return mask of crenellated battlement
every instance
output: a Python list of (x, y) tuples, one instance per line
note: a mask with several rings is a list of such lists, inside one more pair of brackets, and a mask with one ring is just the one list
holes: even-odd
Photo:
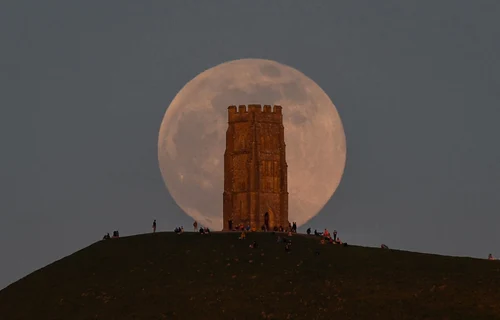
[(250, 104), (248, 105), (241, 105), (237, 106), (233, 105), (228, 107), (228, 122), (244, 122), (249, 121), (253, 118), (260, 119), (256, 121), (271, 122), (282, 122), (282, 107), (277, 105), (274, 106), (274, 110), (271, 105), (264, 105), (263, 107), (259, 104)]
[(247, 106), (245, 105), (240, 105), (238, 106), (232, 105), (228, 107), (228, 114), (256, 112), (267, 113), (283, 114), (282, 113), (282, 107), (278, 105), (274, 105), (274, 110), (271, 105), (264, 105), (263, 107), (259, 104), (251, 104)]

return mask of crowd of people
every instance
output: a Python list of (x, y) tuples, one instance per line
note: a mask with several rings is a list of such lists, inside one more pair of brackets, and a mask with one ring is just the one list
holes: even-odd
[[(273, 228), (272, 234), (275, 235), (278, 233), (285, 233), (288, 237), (277, 234), (277, 243), (284, 244), (284, 249), (288, 254), (291, 250), (292, 241), (291, 238), (293, 234), (297, 233), (297, 226), (296, 222), (290, 223), (289, 224), (288, 228), (277, 227)], [(320, 237), (320, 243), (323, 244), (327, 243), (334, 244), (338, 244), (342, 245), (347, 246), (347, 243), (341, 241), (336, 230), (334, 230), (332, 235), (325, 227), (324, 232), (321, 233), (314, 229), (314, 236)], [(232, 231), (241, 231), (240, 235), (238, 239), (241, 240), (246, 240), (246, 232), (252, 232), (252, 230), (249, 226), (244, 228), (242, 224), (238, 224)], [(250, 248), (255, 248), (258, 244), (254, 241), (250, 246)], [(306, 230), (307, 235), (311, 236), (311, 227)], [(266, 231), (267, 229), (263, 227), (262, 231)], [(233, 225), (230, 222), (229, 226)]]
[[(325, 228), (323, 232), (318, 232), (315, 228), (313, 235), (320, 238), (320, 244), (334, 244), (347, 246), (347, 242), (342, 242), (338, 235), (337, 229), (331, 233)], [(291, 237), (293, 233), (297, 233), (297, 222), (289, 223), (289, 224), (286, 228), (282, 226), (274, 226), (273, 228), (269, 228), (267, 223), (262, 226), (260, 231), (267, 232), (272, 232), (273, 235), (277, 233), (284, 233)], [(241, 231), (239, 238), (239, 240), (246, 240), (246, 232), (257, 232), (256, 228), (252, 228), (248, 223), (245, 227), (244, 223), (234, 224), (231, 219), (229, 222), (229, 230), (234, 231)], [(197, 221), (194, 221), (193, 226), (194, 233), (195, 231), (202, 235), (210, 235), (212, 231), (207, 227), (199, 226)], [(291, 239), (277, 235), (277, 243), (283, 243), (286, 252), (290, 252), (292, 243)], [(103, 240), (118, 238), (120, 237), (119, 230), (114, 230), (111, 237), (109, 232), (104, 235)], [(176, 234), (180, 234), (184, 233), (184, 226), (175, 227), (174, 231)], [(154, 219), (152, 225), (152, 233), (156, 233), (157, 225), (156, 219)], [(255, 249), (258, 245), (255, 241), (248, 246)], [(493, 257), (494, 256), (490, 253), (487, 259), (490, 260), (500, 260)], [(390, 249), (386, 244), (381, 244), (380, 248), (385, 249)], [(310, 227), (306, 231), (306, 235), (311, 235), (312, 231)]]
[(105, 240), (117, 238), (121, 237), (119, 235), (119, 231), (115, 230), (117, 231), (113, 231), (113, 236), (111, 237), (108, 231), (108, 233), (107, 233), (103, 236), (103, 240)]
[[(287, 227), (283, 227), (282, 225), (278, 226), (270, 227), (268, 221), (267, 221), (261, 226), (260, 231), (267, 232), (273, 231), (276, 232), (283, 232), (287, 233), (291, 232), (293, 233), (297, 233), (297, 226), (296, 222), (290, 223), (289, 223)], [(228, 223), (228, 229), (231, 231), (237, 231), (256, 232), (258, 228), (252, 227), (248, 224), (246, 225), (242, 223), (235, 224), (234, 225), (233, 220), (229, 220)]]
[[(287, 237), (281, 237), (279, 234), (277, 237), (277, 243), (283, 243), (284, 245), (285, 250), (287, 253), (290, 252), (292, 243), (291, 239), (285, 238)], [(241, 240), (245, 240), (246, 238), (246, 232), (247, 231), (243, 230), (240, 235), (238, 239)], [(254, 249), (258, 247), (258, 245), (256, 241), (254, 241), (248, 246), (253, 249)], [(275, 235), (277, 234), (273, 230), (272, 234)], [(291, 232), (287, 235), (291, 236)]]

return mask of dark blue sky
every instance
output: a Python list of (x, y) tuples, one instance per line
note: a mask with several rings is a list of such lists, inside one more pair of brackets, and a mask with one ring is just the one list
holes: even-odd
[(99, 240), (105, 232), (120, 229), (122, 235), (149, 232), (152, 218), (157, 217), (159, 229), (170, 230), (179, 225), (191, 225), (191, 221), (173, 202), (162, 181), (157, 161), (157, 141), (159, 127), (167, 106), (185, 83), (204, 70), (228, 60), (247, 58), (272, 59), (298, 69), (318, 83), (337, 106), (347, 135), (347, 168), (337, 193), (310, 225), (314, 228), (336, 228), (345, 241), (374, 247), (383, 242), (395, 248), (453, 255), (484, 257), (490, 252), (499, 256), (500, 151), (498, 147), (500, 100), (500, 3), (496, 1), (195, 1), (17, 1), (0, 3), (0, 146), (0, 247), (1, 261), (0, 288), (47, 264)]

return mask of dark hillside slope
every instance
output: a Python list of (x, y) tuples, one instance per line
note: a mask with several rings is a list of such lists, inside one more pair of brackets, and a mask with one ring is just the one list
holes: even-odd
[[(369, 248), (319, 244), (318, 238), (294, 235), (291, 253), (286, 254), (283, 244), (276, 244), (276, 236), (263, 233), (249, 234), (246, 240), (240, 241), (237, 233), (218, 233), (208, 236), (191, 233), (180, 234), (160, 233), (135, 236), (98, 242), (33, 273), (0, 291), (0, 320), (30, 319), (76, 320), (83, 319), (334, 319), (500, 319), (500, 262), (465, 258), (460, 258)], [(256, 250), (248, 247), (255, 239), (260, 244)]]

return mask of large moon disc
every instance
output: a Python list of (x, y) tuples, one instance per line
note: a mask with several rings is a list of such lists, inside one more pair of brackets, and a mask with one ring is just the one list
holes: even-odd
[(342, 122), (334, 105), (327, 95), (314, 81), (295, 69), (271, 60), (253, 59), (242, 59), (224, 63), (203, 72), (187, 83), (175, 97), (166, 111), (159, 133), (158, 153), (160, 169), (167, 188), (175, 201), (187, 214), (200, 223), (215, 230), (222, 230), (222, 200), (224, 177), (224, 165), (225, 137), (227, 126), (227, 107), (231, 105), (265, 104), (282, 106), (285, 131), (286, 155), (288, 166), (289, 222), (295, 221), (300, 226), (316, 215), (328, 201), (340, 183), (346, 160), (346, 143)]

